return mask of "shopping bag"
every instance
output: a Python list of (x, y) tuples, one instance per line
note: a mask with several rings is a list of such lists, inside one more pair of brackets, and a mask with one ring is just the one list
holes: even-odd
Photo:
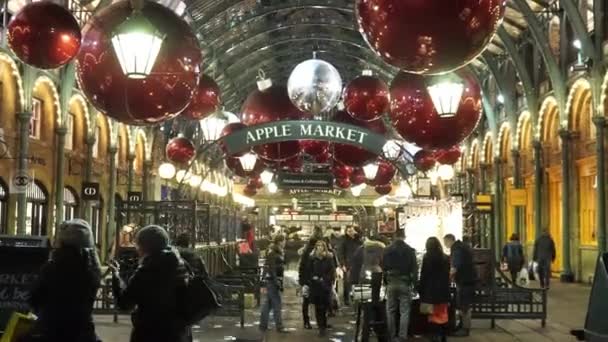
[(500, 266), (500, 270), (503, 272), (508, 272), (509, 270), (508, 264), (505, 262), (501, 262)]
[(0, 342), (17, 342), (23, 337), (28, 334), (36, 320), (35, 316), (31, 314), (25, 314), (17, 312), (13, 312), (2, 336)]
[(535, 273), (535, 263), (534, 261), (530, 261), (528, 264), (528, 271), (529, 279), (533, 281), (537, 279), (537, 277)]
[(433, 305), (433, 310), (432, 314), (430, 314), (428, 319), (430, 323), (441, 325), (448, 323), (449, 319), (448, 306), (448, 304), (437, 304)]
[(517, 280), (517, 284), (520, 286), (525, 287), (529, 285), (529, 274), (527, 268), (521, 268), (523, 269), (519, 272)]

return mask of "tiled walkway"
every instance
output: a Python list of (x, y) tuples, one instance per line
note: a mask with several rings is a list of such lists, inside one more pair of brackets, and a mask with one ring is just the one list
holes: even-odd
[[(490, 323), (486, 321), (475, 321), (471, 338), (450, 338), (449, 340), (466, 342), (470, 341), (487, 342), (519, 341), (530, 342), (550, 342), (575, 341), (569, 334), (570, 329), (583, 327), (585, 318), (590, 287), (576, 284), (562, 284), (554, 283), (549, 295), (549, 316), (546, 327), (542, 328), (539, 321), (498, 321), (495, 329), (490, 329)], [(236, 319), (215, 318), (206, 320), (195, 332), (195, 341), (228, 341), (261, 337), (255, 325), (259, 318), (258, 310), (247, 313), (247, 328), (241, 329), (238, 325)], [(287, 335), (281, 335), (271, 332), (266, 335), (266, 341), (273, 342), (300, 342), (322, 341), (317, 335), (316, 330), (302, 330), (302, 326), (299, 299), (290, 291), (286, 297), (284, 308), (284, 320), (291, 333)], [(111, 322), (111, 317), (99, 316), (97, 320), (97, 330), (104, 342), (127, 342), (130, 329), (128, 317), (121, 317), (119, 323), (115, 324)], [(338, 318), (334, 318), (331, 322), (334, 326), (326, 340), (338, 341), (353, 341), (354, 323), (352, 313), (348, 310), (344, 310)], [(425, 341), (423, 338), (416, 341)]]

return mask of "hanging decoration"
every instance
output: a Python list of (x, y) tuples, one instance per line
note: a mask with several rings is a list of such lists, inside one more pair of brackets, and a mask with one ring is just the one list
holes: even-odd
[(183, 111), (189, 103), (197, 85), (199, 70), (202, 58), (197, 39), (188, 24), (171, 10), (154, 2), (147, 1), (140, 13), (165, 36), (150, 75), (144, 78), (136, 79), (127, 77), (124, 73), (113, 49), (111, 38), (115, 31), (133, 12), (129, 1), (119, 1), (104, 8), (95, 14), (83, 28), (82, 46), (76, 60), (76, 76), (81, 89), (89, 101), (100, 111), (122, 123), (132, 125), (150, 125), (159, 123), (174, 117)]
[(293, 70), (287, 82), (287, 90), (292, 103), (302, 111), (310, 113), (317, 116), (334, 108), (339, 101), (342, 90), (342, 80), (338, 70), (328, 62), (315, 58), (305, 61), (297, 65)]
[(384, 160), (378, 160), (377, 165), (378, 165), (378, 169), (375, 176), (372, 180), (370, 185), (374, 185), (379, 186), (383, 185), (390, 184), (397, 171), (393, 164), (388, 161)]
[(469, 74), (461, 77), (464, 85), (464, 89), (457, 112), (451, 117), (440, 117), (437, 112), (427, 89), (424, 77), (417, 75), (400, 72), (391, 83), (391, 105), (390, 120), (397, 131), (404, 139), (421, 147), (429, 150), (449, 148), (460, 143), (471, 134), (480, 120), (482, 111), (481, 100), (481, 91), (475, 80)]
[(344, 179), (349, 178), (353, 171), (353, 168), (349, 166), (337, 163), (334, 163), (334, 164), (331, 170), (333, 175), (337, 179)]
[(389, 88), (387, 84), (377, 77), (371, 75), (371, 71), (364, 71), (364, 74), (352, 80), (345, 88), (343, 94), (343, 100), (346, 111), (354, 118), (359, 120), (368, 121), (376, 120), (382, 115), (388, 112), (390, 107), (389, 92)]
[(250, 187), (249, 185), (244, 188), (243, 193), (246, 196), (252, 197), (256, 195), (257, 194), (257, 190), (256, 187)]
[[(247, 127), (246, 125), (240, 122), (234, 122), (226, 125), (222, 130), (219, 138), (232, 134), (238, 131)], [(245, 154), (248, 151), (245, 151), (231, 155), (234, 156), (239, 157)], [(227, 153), (227, 151), (224, 145), (220, 142), (221, 145), (224, 152)]]
[(349, 178), (336, 178), (335, 183), (335, 185), (339, 188), (344, 189), (348, 189), (351, 185), (351, 180), (350, 182)]
[(187, 108), (182, 112), (181, 116), (191, 120), (200, 120), (219, 110), (221, 101), (219, 85), (209, 76), (205, 74), (201, 74), (197, 87)]
[(26, 64), (42, 69), (54, 69), (66, 64), (76, 56), (81, 45), (81, 34), (79, 24), (68, 9), (50, 1), (41, 1), (26, 4), (11, 20), (7, 28), (7, 37), (8, 45), (18, 58)]
[(419, 171), (426, 172), (430, 170), (435, 166), (436, 162), (435, 158), (433, 153), (426, 150), (419, 150), (414, 156), (413, 160), (416, 167)]
[(462, 67), (477, 57), (491, 41), (503, 18), (507, 1), (501, 0), (479, 0), (475, 1), (435, 0), (414, 1), (356, 0), (356, 16), (361, 33), (372, 50), (388, 63), (410, 73), (427, 74), (445, 73)]
[(258, 157), (256, 161), (252, 170), (248, 171), (244, 170), (241, 162), (240, 157), (229, 157), (225, 159), (226, 167), (232, 171), (236, 175), (240, 177), (245, 178), (255, 176), (260, 174), (265, 170), (266, 166), (262, 160)]
[(351, 174), (350, 179), (351, 183), (356, 186), (358, 186), (365, 183), (366, 179), (364, 171), (362, 168), (354, 168)]
[(222, 138), (222, 133), (226, 126), (232, 123), (240, 122), (238, 118), (235, 114), (225, 111), (217, 111), (203, 119), (199, 121), (200, 126), (204, 142), (212, 142), (217, 141), (221, 136)]
[(264, 187), (264, 184), (258, 175), (255, 177), (249, 178), (247, 185), (247, 187), (255, 188), (256, 189), (260, 189)]
[[(272, 82), (264, 77), (263, 72), (258, 83), (258, 88), (249, 94), (242, 106), (241, 110), (243, 123), (249, 126), (282, 120), (298, 120), (307, 119), (309, 115), (301, 111), (293, 105), (289, 97), (285, 86), (272, 85)], [(300, 149), (298, 141), (288, 141), (286, 142), (274, 143), (259, 145), (254, 148), (258, 155), (269, 160), (276, 161), (284, 160), (294, 156), (299, 153)]]
[[(373, 160), (378, 156), (362, 148), (346, 144), (334, 143), (334, 159), (340, 163), (354, 167), (361, 167)], [(366, 122), (355, 119), (346, 112), (344, 111), (337, 111), (333, 119), (335, 121), (350, 124), (366, 128), (374, 132), (382, 135), (386, 134), (386, 128), (381, 119)]]
[(188, 139), (182, 136), (178, 136), (178, 137), (171, 139), (166, 146), (165, 150), (167, 159), (174, 163), (181, 164), (187, 164), (194, 158), (196, 149), (193, 143)]
[(328, 151), (326, 151), (314, 157), (316, 162), (321, 164), (325, 164), (329, 162), (332, 158), (332, 154)]
[(457, 163), (461, 156), (461, 152), (459, 146), (454, 146), (451, 148), (443, 150), (439, 150), (435, 152), (435, 159), (441, 164), (448, 165), (452, 165), (456, 163)]
[(386, 185), (381, 185), (375, 186), (375, 190), (378, 194), (383, 195), (387, 195), (391, 193), (392, 189), (392, 185), (390, 184), (384, 184)]

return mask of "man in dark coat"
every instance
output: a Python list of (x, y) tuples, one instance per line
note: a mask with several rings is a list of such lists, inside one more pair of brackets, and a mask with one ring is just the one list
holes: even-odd
[(556, 260), (556, 251), (555, 244), (547, 229), (545, 229), (542, 235), (538, 237), (535, 242), (534, 249), (533, 259), (538, 265), (538, 270), (540, 281), (540, 286), (543, 288), (549, 288), (551, 275), (551, 264)]
[(206, 279), (209, 277), (207, 269), (204, 261), (201, 256), (197, 255), (195, 251), (190, 248), (190, 234), (186, 233), (182, 233), (176, 238), (175, 245), (180, 255), (192, 272)]
[(281, 293), (283, 290), (283, 282), (285, 261), (284, 257), (285, 235), (276, 235), (269, 247), (263, 272), (263, 278), (265, 282), (266, 291), (266, 295), (262, 303), (261, 310), (261, 314), (259, 328), (262, 332), (266, 332), (268, 328), (269, 316), (272, 310), (275, 322), (275, 329), (280, 333), (284, 333), (288, 332), (284, 328), (282, 320), (282, 300)]
[(343, 237), (338, 250), (338, 259), (343, 271), (344, 276), (343, 287), (343, 298), (345, 306), (350, 304), (350, 294), (352, 285), (350, 280), (351, 264), (353, 256), (362, 243), (354, 227), (348, 226)]
[(187, 271), (177, 251), (169, 246), (169, 236), (163, 228), (158, 226), (147, 226), (138, 231), (135, 238), (137, 248), (141, 258), (139, 266), (127, 283), (118, 277), (119, 272), (115, 264), (113, 270), (113, 290), (119, 308), (126, 310), (135, 308), (132, 314), (133, 329), (131, 335), (130, 342), (187, 342), (191, 340), (189, 328), (180, 316), (178, 292), (186, 285)]
[[(387, 286), (387, 317), (389, 333), (391, 338), (397, 338), (401, 341), (406, 341), (408, 338), (408, 332), (411, 304), (415, 286), (418, 278), (418, 268), (415, 250), (405, 242), (405, 235), (403, 230), (398, 230), (395, 235), (395, 239), (391, 245), (384, 250), (384, 255), (382, 259), (384, 274)], [(397, 324), (396, 319), (398, 313), (400, 317), (399, 324), (399, 331), (397, 337)]]
[(457, 287), (457, 308), (460, 312), (462, 328), (453, 334), (456, 336), (469, 336), (471, 327), (471, 306), (474, 299), (475, 292), (476, 274), (473, 262), (473, 253), (471, 247), (459, 240), (457, 241), (454, 235), (448, 233), (444, 238), (444, 245), (451, 250), (450, 254), (451, 258), (451, 263), (450, 274)]

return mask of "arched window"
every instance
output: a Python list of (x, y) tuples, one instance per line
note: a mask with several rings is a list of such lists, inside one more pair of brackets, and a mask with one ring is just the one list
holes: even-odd
[(64, 208), (64, 220), (70, 220), (75, 218), (78, 211), (78, 198), (76, 193), (73, 189), (69, 187), (65, 187), (63, 196), (64, 200), (63, 204)]
[(98, 244), (100, 243), (100, 236), (102, 225), (103, 200), (100, 196), (100, 200), (92, 203), (91, 208), (91, 226), (94, 238), (95, 243)]
[(8, 209), (8, 198), (9, 192), (7, 187), (3, 180), (0, 177), (0, 234), (6, 234), (8, 231), (8, 220), (7, 222), (8, 217), (7, 213)]
[(43, 236), (47, 234), (47, 227), (48, 197), (47, 192), (39, 181), (35, 180), (29, 184), (26, 190), (26, 207), (27, 213), (25, 230), (27, 235), (38, 235)]

